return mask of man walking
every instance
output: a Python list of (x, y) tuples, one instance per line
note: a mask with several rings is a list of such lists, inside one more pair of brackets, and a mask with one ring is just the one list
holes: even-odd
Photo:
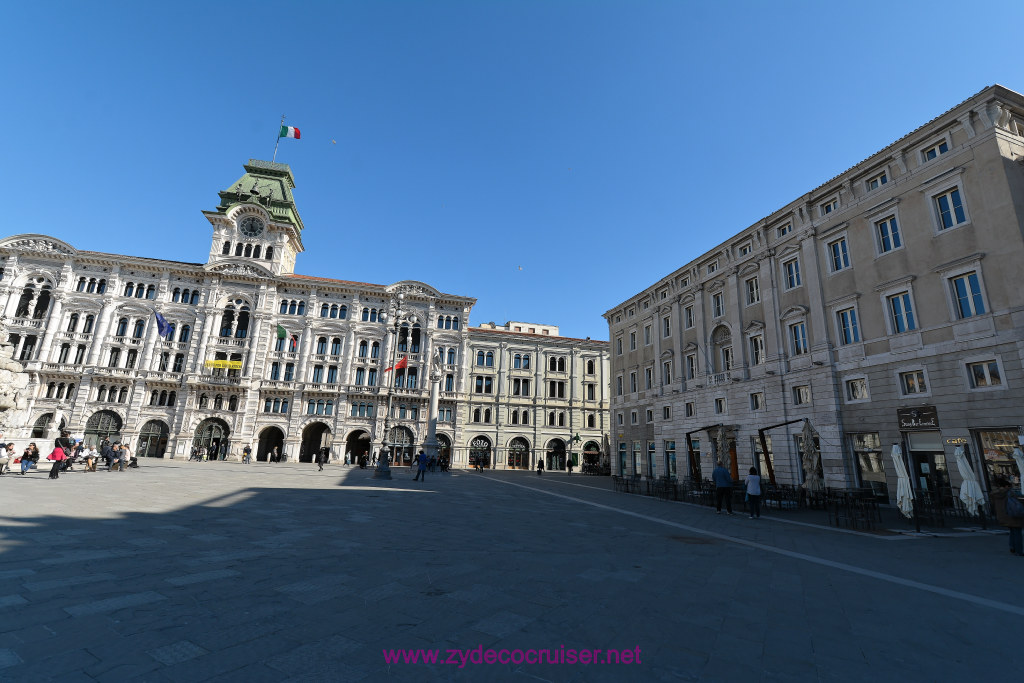
[(420, 480), (425, 482), (425, 475), (427, 464), (427, 459), (423, 451), (421, 449), (416, 456), (416, 461), (418, 465), (418, 470), (414, 481)]
[(315, 458), (315, 461), (318, 466), (318, 471), (323, 471), (323, 468), (325, 456), (326, 449), (322, 448), (317, 451)]
[(717, 514), (721, 514), (722, 503), (723, 499), (725, 500), (728, 514), (733, 516), (732, 503), (732, 487), (733, 483), (729, 472), (725, 467), (723, 461), (719, 460), (716, 467), (713, 471), (713, 479), (716, 489), (716, 506)]

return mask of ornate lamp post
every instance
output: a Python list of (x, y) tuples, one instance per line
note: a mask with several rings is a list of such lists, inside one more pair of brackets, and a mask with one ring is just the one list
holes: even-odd
[[(418, 317), (403, 308), (404, 302), (404, 293), (399, 292), (397, 296), (392, 298), (388, 305), (387, 313), (381, 315), (383, 324), (391, 321), (393, 336), (391, 347), (391, 361), (390, 368), (393, 372), (396, 364), (396, 358), (400, 327), (403, 321), (413, 324), (418, 323)], [(390, 377), (386, 381), (382, 373), (381, 382), (387, 381), (387, 401), (381, 450), (378, 456), (378, 462), (373, 475), (374, 479), (391, 479), (390, 462), (393, 451), (388, 442), (391, 428), (391, 413), (393, 393), (393, 381)]]

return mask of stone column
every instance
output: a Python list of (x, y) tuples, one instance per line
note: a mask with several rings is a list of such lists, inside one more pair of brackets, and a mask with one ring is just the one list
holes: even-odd
[(427, 458), (436, 457), (438, 453), (438, 448), (436, 434), (439, 406), (439, 387), (443, 375), (442, 368), (444, 363), (435, 358), (431, 361), (429, 378), (430, 384), (430, 405), (428, 421), (428, 431), (426, 440), (424, 444)]
[(95, 366), (99, 364), (103, 342), (108, 332), (113, 314), (113, 303), (112, 299), (104, 299), (94, 327), (92, 343), (88, 356), (88, 365)]
[(54, 300), (47, 323), (37, 358), (44, 362), (49, 362), (49, 354), (54, 336), (60, 326), (64, 295), (54, 295)]

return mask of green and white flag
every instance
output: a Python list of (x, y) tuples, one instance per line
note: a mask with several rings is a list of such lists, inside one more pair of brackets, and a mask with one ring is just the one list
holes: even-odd
[(278, 324), (276, 328), (276, 333), (277, 339), (284, 339), (288, 337), (286, 329), (282, 325)]
[(286, 138), (301, 139), (301, 134), (299, 129), (294, 127), (284, 126), (282, 124), (279, 136), (281, 138)]

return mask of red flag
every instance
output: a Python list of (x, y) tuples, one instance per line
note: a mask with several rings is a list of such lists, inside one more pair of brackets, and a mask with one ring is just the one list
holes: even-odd
[(403, 357), (397, 364), (384, 370), (383, 372), (387, 372), (393, 369), (402, 369), (407, 367), (407, 357)]

